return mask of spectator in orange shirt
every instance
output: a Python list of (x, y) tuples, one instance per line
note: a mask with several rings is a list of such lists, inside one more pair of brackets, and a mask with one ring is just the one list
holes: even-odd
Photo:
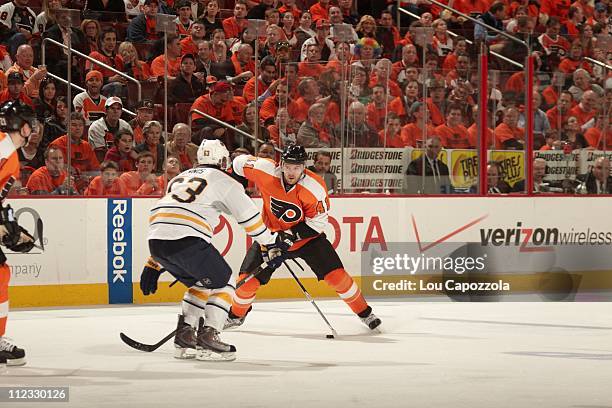
[(274, 97), (268, 97), (263, 103), (260, 110), (260, 118), (264, 123), (267, 126), (271, 125), (274, 121), (279, 108), (283, 107), (287, 109), (292, 116), (297, 110), (295, 102), (289, 97), (287, 83), (285, 80), (281, 80), (276, 88), (276, 92)]
[(100, 164), (101, 175), (94, 177), (87, 188), (84, 193), (85, 196), (128, 196), (125, 186), (119, 178), (119, 166), (114, 161), (105, 161)]
[(28, 105), (34, 110), (34, 105), (32, 100), (25, 94), (24, 90), (24, 83), (23, 76), (18, 72), (11, 72), (7, 77), (7, 88), (0, 93), (0, 104), (13, 100), (19, 100)]
[[(138, 154), (136, 162), (137, 170), (123, 173), (119, 178), (122, 181), (126, 188), (128, 195), (136, 195), (138, 191), (145, 182), (148, 182), (152, 191), (160, 190), (155, 176), (152, 172), (154, 167), (154, 158), (150, 151), (143, 151)], [(154, 186), (151, 181), (152, 179), (154, 183)]]
[(205, 20), (197, 20), (191, 24), (190, 31), (190, 35), (183, 38), (180, 42), (182, 55), (189, 54), (197, 55), (198, 51), (198, 44), (206, 38)]
[(595, 126), (591, 127), (585, 132), (584, 136), (590, 147), (600, 150), (609, 150), (612, 145), (612, 115), (606, 115), (603, 109), (598, 112), (596, 117)]
[(36, 68), (32, 65), (34, 60), (34, 52), (32, 48), (29, 44), (23, 44), (17, 48), (16, 59), (15, 64), (6, 71), (6, 76), (12, 72), (19, 72), (25, 80), (24, 91), (27, 96), (33, 99), (39, 97), (39, 87), (42, 79), (46, 77), (47, 73), (46, 67)]
[[(230, 103), (233, 99), (231, 85), (226, 81), (217, 81), (211, 88), (210, 93), (197, 98), (192, 107), (193, 108), (225, 122), (236, 125), (236, 119)], [(199, 114), (194, 112), (192, 115), (192, 125), (201, 130), (192, 136), (192, 142), (198, 145), (204, 137), (222, 139), (227, 138), (226, 129)], [(231, 146), (231, 144), (225, 144)]]
[[(83, 140), (85, 125), (85, 121), (81, 112), (74, 112), (70, 114), (69, 124), (70, 128), (70, 165), (81, 173), (98, 171), (100, 164), (92, 148), (87, 141)], [(50, 146), (56, 147), (60, 149), (66, 162), (68, 161), (68, 135), (64, 135), (52, 142)]]
[[(92, 52), (89, 56), (96, 60), (120, 71), (124, 70), (122, 57), (116, 53), (117, 49), (117, 36), (115, 28), (108, 26), (103, 28), (99, 38), (99, 51)], [(127, 85), (127, 80), (123, 77), (104, 67), (87, 60), (86, 65), (86, 71), (95, 70), (100, 72), (103, 76), (104, 84), (102, 91), (105, 95), (112, 96), (117, 95), (121, 95), (122, 86)]]
[(246, 18), (247, 14), (247, 6), (246, 1), (242, 0), (238, 0), (235, 4), (233, 13), (233, 17), (225, 18), (222, 23), (226, 38), (239, 38), (241, 32), (247, 27), (248, 21)]
[(561, 129), (563, 125), (567, 120), (570, 114), (570, 110), (572, 107), (572, 94), (568, 91), (562, 91), (558, 99), (556, 106), (548, 110), (546, 113), (550, 125), (552, 129)]
[(132, 77), (140, 81), (150, 80), (151, 81), (157, 81), (157, 77), (152, 77), (150, 66), (147, 62), (139, 60), (138, 52), (132, 43), (125, 41), (120, 44), (118, 48), (118, 52), (123, 62), (123, 72)]
[(570, 116), (575, 116), (578, 120), (579, 125), (581, 126), (583, 131), (594, 125), (594, 121), (592, 121), (595, 116), (597, 112), (597, 108), (599, 101), (597, 94), (593, 90), (589, 90), (584, 92), (582, 96), (581, 101), (578, 105), (573, 108), (569, 111)]
[(266, 57), (261, 60), (259, 70), (261, 73), (258, 78), (252, 77), (246, 84), (243, 90), (243, 96), (248, 103), (255, 99), (255, 81), (258, 80), (258, 97), (264, 95), (277, 76), (277, 70), (275, 60), (271, 57)]
[(329, 14), (330, 0), (320, 0), (311, 6), (309, 10), (310, 14), (311, 14), (313, 23), (315, 23), (319, 20), (329, 20)]
[(197, 163), (197, 154), (198, 146), (191, 142), (191, 128), (187, 125), (183, 123), (176, 123), (173, 128), (170, 142), (168, 142), (167, 149), (167, 156), (173, 155), (179, 159), (182, 168), (187, 169), (194, 167)]
[(320, 87), (316, 80), (312, 78), (305, 78), (298, 84), (298, 90), (300, 97), (296, 101), (296, 116), (292, 118), (301, 123), (305, 121), (307, 116), (308, 111), (311, 105), (315, 103), (320, 97)]
[(51, 146), (45, 152), (45, 165), (33, 172), (28, 179), (26, 186), (30, 194), (34, 195), (55, 194), (65, 194), (72, 193), (73, 189), (70, 187), (74, 182), (71, 177), (68, 179), (64, 163), (64, 158), (61, 149)]
[(430, 122), (430, 112), (425, 110), (425, 104), (421, 102), (414, 102), (410, 108), (409, 112), (414, 121), (406, 125), (402, 128), (401, 135), (402, 143), (404, 146), (415, 147), (422, 147), (424, 140), (432, 135), (434, 135), (435, 129)]
[[(478, 109), (479, 109), (478, 105), (474, 105), (471, 107), (472, 113), (472, 117), (473, 123), (468, 129), (468, 137), (475, 147), (479, 145), (480, 135), (478, 134), (478, 130), (480, 126), (478, 122)], [(486, 114), (488, 115), (487, 120), (486, 134), (485, 141), (485, 148), (489, 150), (489, 146), (486, 146), (487, 143), (494, 143), (493, 130), (489, 127), (493, 120), (491, 117), (491, 111), (486, 110)], [(493, 148), (493, 146), (490, 147)]]
[(389, 112), (386, 118), (387, 120), (387, 124), (386, 128), (383, 128), (378, 132), (381, 146), (385, 146), (391, 148), (401, 148), (405, 146), (401, 137), (401, 122), (399, 116), (394, 112)]
[[(181, 58), (181, 47), (178, 36), (172, 34), (167, 36), (167, 55), (161, 54), (153, 60), (151, 64), (151, 71), (153, 76), (160, 77), (166, 76), (170, 80), (175, 78), (178, 74), (180, 70)], [(168, 69), (167, 76), (165, 71), (165, 60), (167, 60)]]
[(580, 8), (582, 10), (584, 17), (589, 18), (593, 17), (594, 11), (594, 7), (589, 4), (589, 0), (577, 0), (573, 2), (571, 6), (574, 7)]
[(320, 49), (318, 45), (314, 44), (307, 45), (307, 55), (306, 59), (298, 64), (298, 75), (301, 77), (309, 77), (318, 78), (323, 72), (326, 68), (321, 64), (320, 55)]
[(568, 74), (572, 73), (581, 67), (590, 73), (588, 74), (592, 74), (592, 67), (587, 61), (583, 60), (583, 51), (582, 46), (579, 41), (574, 41), (570, 47), (570, 52), (569, 50), (568, 56), (562, 59), (559, 65), (559, 71)]
[(128, 131), (118, 131), (114, 137), (114, 146), (109, 149), (104, 157), (104, 161), (111, 161), (117, 163), (119, 171), (124, 172), (136, 170), (135, 164), (135, 160), (138, 154), (134, 151), (134, 144), (133, 135)]
[(496, 148), (503, 150), (524, 150), (524, 129), (518, 127), (519, 112), (517, 108), (510, 107), (505, 109), (502, 123), (498, 126), (495, 129)]
[(144, 142), (144, 136), (142, 132), (142, 128), (146, 122), (153, 120), (154, 112), (154, 103), (149, 99), (144, 99), (138, 102), (136, 109), (136, 117), (128, 123), (132, 129), (134, 138), (134, 144), (139, 144)]
[(445, 110), (446, 105), (445, 98), (445, 84), (444, 80), (430, 79), (428, 82), (428, 88), (431, 96), (426, 100), (430, 114), (431, 121), (434, 126), (439, 126), (444, 124), (444, 117), (443, 113)]
[(388, 109), (386, 89), (381, 85), (375, 85), (373, 88), (372, 101), (366, 106), (367, 114), (367, 121), (369, 126), (377, 130), (384, 129), (385, 122)]
[(397, 83), (390, 78), (392, 67), (392, 62), (388, 59), (381, 59), (376, 63), (375, 67), (374, 72), (371, 76), (369, 86), (372, 88), (377, 85), (383, 86), (388, 92), (388, 93), (394, 97), (397, 97), (401, 95), (401, 90)]
[(267, 127), (271, 142), (277, 147), (282, 148), (288, 144), (295, 144), (297, 139), (297, 134), (299, 130), (299, 126), (290, 116), (286, 108), (282, 107), (278, 109), (278, 110), (274, 124)]
[(572, 6), (570, 7), (567, 15), (568, 19), (566, 20), (562, 29), (561, 33), (567, 36), (572, 40), (578, 38), (579, 32), (577, 26), (581, 24), (584, 20), (584, 16), (583, 12), (581, 8)]
[(446, 123), (435, 128), (435, 134), (440, 137), (442, 145), (447, 149), (467, 149), (474, 148), (475, 144), (469, 140), (468, 132), (466, 128), (463, 124), (463, 107), (456, 104), (449, 104), (447, 110)]
[(453, 70), (456, 66), (458, 56), (464, 54), (468, 55), (467, 42), (465, 38), (461, 36), (458, 36), (453, 39), (453, 51), (446, 56), (442, 64), (442, 68), (443, 72), (447, 73)]

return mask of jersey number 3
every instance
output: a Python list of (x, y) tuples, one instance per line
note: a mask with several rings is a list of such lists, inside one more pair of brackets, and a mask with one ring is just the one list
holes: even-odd
[[(204, 178), (195, 177), (190, 179), (186, 182), (187, 188), (179, 193), (184, 193), (187, 195), (182, 197), (177, 194), (172, 194), (171, 197), (175, 200), (182, 203), (190, 203), (195, 201), (196, 197), (203, 192), (207, 185), (207, 182)], [(168, 190), (171, 191), (173, 186), (177, 183), (183, 183), (185, 180), (182, 178), (178, 178), (172, 181)]]

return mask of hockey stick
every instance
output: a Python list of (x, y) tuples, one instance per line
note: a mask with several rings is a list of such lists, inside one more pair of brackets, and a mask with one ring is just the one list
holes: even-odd
[(43, 251), (45, 250), (44, 246), (43, 237), (43, 222), (41, 218), (38, 218), (36, 225), (36, 233), (39, 239), (39, 244), (40, 242), (39, 248)]
[[(156, 343), (154, 344), (145, 344), (132, 339), (122, 332), (120, 333), (120, 337), (123, 342), (129, 346), (135, 349), (145, 352), (152, 352), (156, 350), (176, 335), (177, 330), (175, 329), (165, 337)], [(236, 285), (236, 289), (237, 289), (247, 282), (255, 277), (268, 267), (267, 263), (264, 262), (259, 266), (257, 270), (242, 280)], [(176, 284), (177, 280), (170, 285)]]
[(236, 290), (238, 289), (249, 281), (257, 276), (265, 270), (268, 266), (267, 262), (263, 262), (254, 272), (250, 274), (245, 278), (239, 281), (236, 286)]
[[(327, 325), (332, 332), (332, 337), (327, 336), (327, 338), (334, 338), (339, 335), (332, 326), (328, 320), (317, 305), (316, 303), (304, 286), (286, 262), (283, 263), (289, 271), (290, 273), (301, 289), (307, 300), (314, 306), (318, 313)], [(297, 264), (301, 267), (301, 265)]]
[(175, 336), (177, 330), (175, 329), (169, 334), (157, 343), (153, 344), (145, 344), (134, 340), (129, 337), (121, 332), (120, 337), (123, 342), (129, 346), (135, 349), (146, 352), (151, 352), (157, 349), (169, 340)]

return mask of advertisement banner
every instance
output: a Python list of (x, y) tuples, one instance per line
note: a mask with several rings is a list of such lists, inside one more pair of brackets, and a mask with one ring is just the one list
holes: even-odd
[[(132, 303), (133, 298), (132, 283), (132, 199), (108, 199), (107, 212), (107, 273), (109, 296), (109, 304), (124, 303)], [(144, 221), (139, 218), (139, 222)]]

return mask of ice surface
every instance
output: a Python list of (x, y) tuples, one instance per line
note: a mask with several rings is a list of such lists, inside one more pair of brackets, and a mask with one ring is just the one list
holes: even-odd
[[(372, 302), (375, 313), (383, 319), (383, 334), (372, 335), (340, 300), (317, 301), (341, 336), (333, 340), (326, 339), (327, 328), (309, 303), (304, 301), (256, 303), (244, 326), (221, 335), (222, 340), (235, 344), (238, 350), (236, 362), (217, 362), (183, 361), (174, 359), (172, 341), (151, 353), (140, 352), (126, 346), (119, 338), (120, 331), (144, 343), (155, 343), (174, 329), (179, 306), (127, 306), (81, 309), (34, 310), (11, 311), (8, 324), (8, 335), (27, 350), (28, 364), (23, 367), (10, 367), (0, 378), (1, 386), (70, 386), (70, 402), (43, 406), (100, 407), (336, 407), (522, 407), (537, 408), (552, 407), (599, 408), (612, 407), (612, 316), (610, 303), (460, 303)], [(19, 403), (15, 407), (42, 406), (37, 404)]]

